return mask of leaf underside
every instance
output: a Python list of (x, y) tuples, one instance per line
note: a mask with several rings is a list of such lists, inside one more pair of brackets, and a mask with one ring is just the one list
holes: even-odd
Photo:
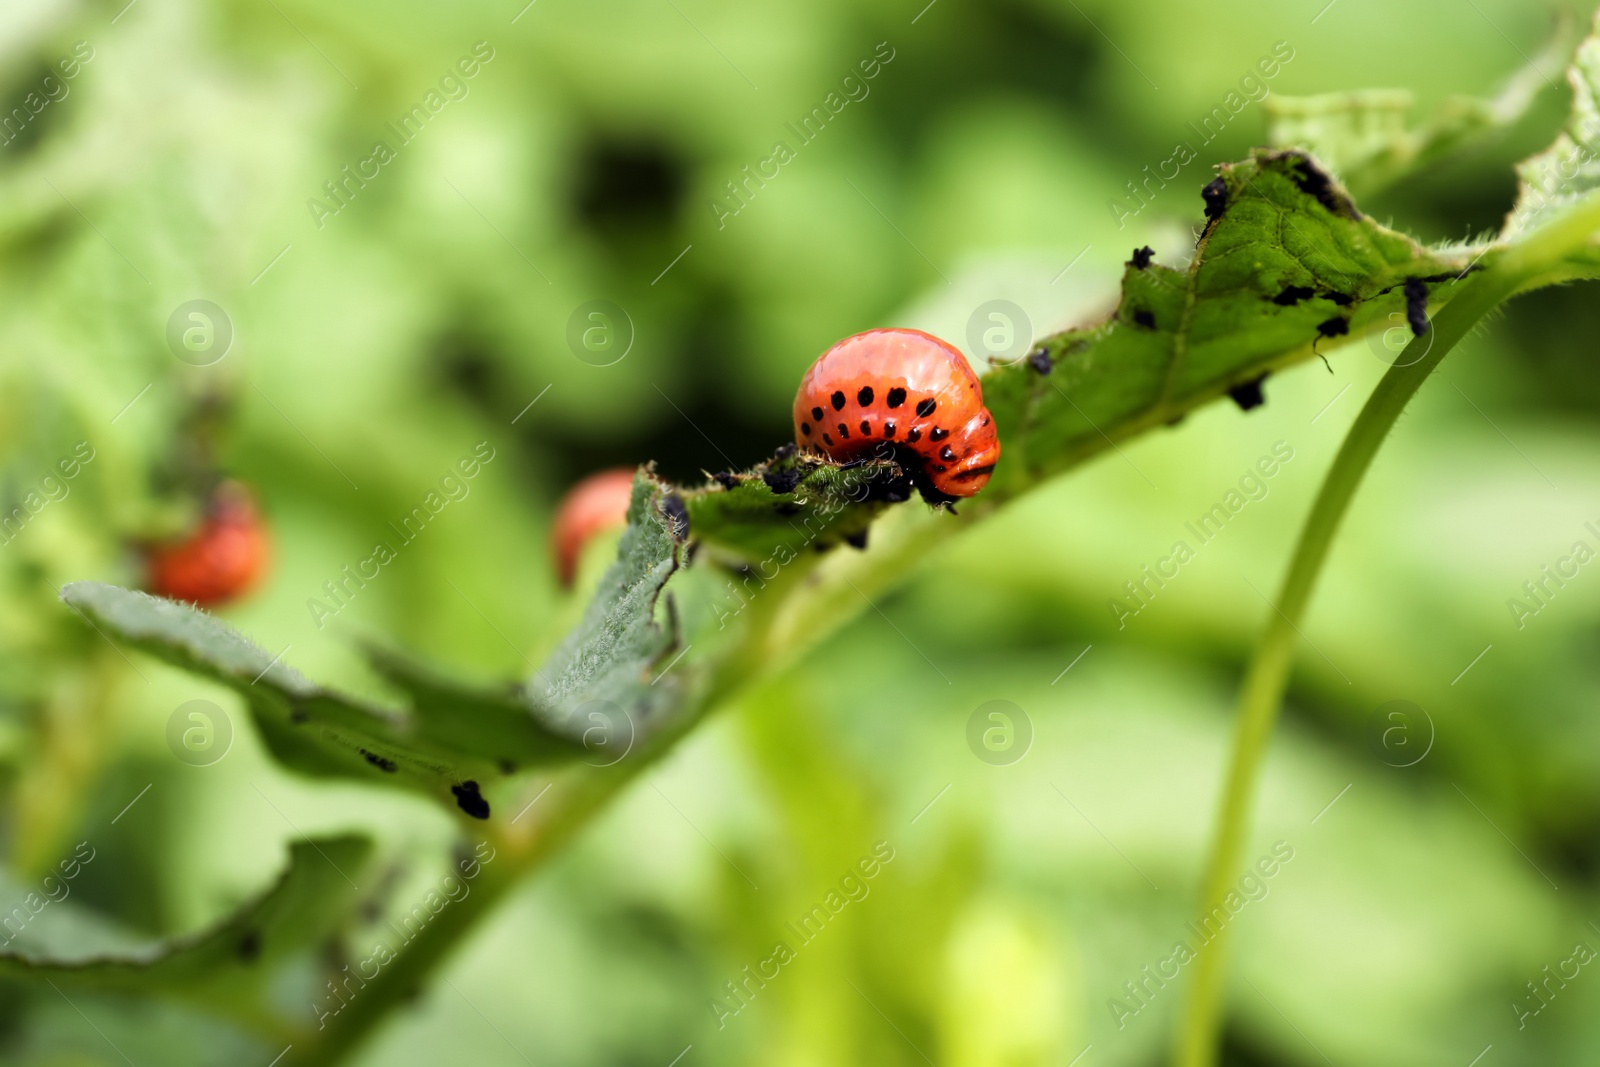
[(273, 886), (210, 929), (128, 950), (69, 956), (32, 951), (0, 951), (0, 977), (52, 982), (61, 987), (145, 995), (159, 993), (248, 1020), (261, 1009), (261, 987), (279, 964), (319, 945), (341, 928), (359, 893), (351, 878), (362, 878), (372, 851), (370, 840), (356, 835), (301, 841), (291, 845), (288, 866)]

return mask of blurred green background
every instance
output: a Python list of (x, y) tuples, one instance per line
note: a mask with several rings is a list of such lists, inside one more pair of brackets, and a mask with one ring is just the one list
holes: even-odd
[[(557, 590), (545, 544), (562, 491), (591, 470), (654, 459), (673, 479), (757, 461), (784, 439), (798, 375), (832, 340), (879, 324), (925, 327), (962, 345), (980, 303), (1013, 300), (1040, 335), (1106, 311), (1124, 258), (1147, 242), (1169, 263), (1188, 252), (1210, 168), (1261, 141), (1266, 116), (1254, 102), (1208, 145), (1190, 129), (1282, 41), (1293, 54), (1268, 87), (1289, 95), (1397, 85), (1414, 91), (1422, 114), (1452, 93), (1488, 94), (1551, 36), (1555, 10), (1508, 0), (1436, 5), (1059, 0), (732, 4), (721, 0), (422, 4), (32, 0), (0, 10), (0, 102), (18, 108), (52, 76), (65, 88), (0, 147), (0, 487), (8, 513), (82, 440), (95, 459), (0, 551), (0, 818), (6, 907), (84, 839), (97, 856), (35, 934), (62, 945), (192, 932), (262, 889), (303, 831), (374, 829), (406, 895), (442, 860), (454, 823), (423, 803), (295, 780), (269, 762), (232, 697), (105, 642), (55, 600), (66, 580), (139, 581), (133, 541), (182, 527), (197, 507), (183, 476), (199, 437), (213, 433), (219, 466), (256, 486), (277, 541), (271, 581), (225, 617), (310, 676), (377, 693), (352, 643), (376, 635), (488, 680), (518, 676), (570, 623), (578, 600)], [(1385, 363), (1359, 341), (1268, 382), (1264, 409), (1215, 405), (1019, 502), (939, 555), (915, 582), (701, 729), (470, 940), (358, 1057), (360, 1063), (1120, 1065), (1159, 1063), (1182, 989), (1171, 983), (1141, 1007), (1123, 988), (1183, 937), (1226, 753), (1235, 685), (1320, 475)], [(1505, 602), (1600, 525), (1600, 438), (1592, 292), (1573, 287), (1527, 298), (1452, 355), (1392, 436), (1341, 536), (1315, 601), (1249, 854), (1294, 853), (1238, 919), (1225, 1051), (1230, 1064), (1468, 1064), (1583, 1064), (1600, 1057), (1600, 980), (1585, 967), (1536, 1016), (1530, 984), (1600, 937), (1600, 723), (1595, 700), (1600, 578), (1587, 566), (1520, 629)], [(252, 1064), (258, 1052), (208, 1022), (145, 1002), (8, 986), (0, 997), (0, 1059), (9, 1064)], [(1535, 108), (1518, 126), (1362, 207), (1430, 241), (1490, 232), (1512, 202), (1512, 162), (1549, 141), (1567, 106), (1555, 68)], [(497, 451), (481, 477), (338, 616), (319, 629), (305, 605), (482, 440)], [(1121, 629), (1107, 605), (1279, 441), (1294, 454), (1248, 508)], [(881, 840), (895, 859), (746, 1009), (720, 1020), (710, 1004)], [(172, 709), (201, 696), (236, 712), (233, 750), (209, 768), (179, 763), (163, 739)], [(236, 335), (224, 360), (195, 368), (167, 348), (168, 316), (193, 298), (224, 308)], [(1024, 708), (1034, 740), (1018, 762), (992, 767), (967, 748), (967, 717), (996, 698)], [(596, 367), (568, 347), (573, 311), (596, 299), (624, 309), (634, 336), (625, 359)], [(1107, 205), (1182, 140), (1199, 158), (1123, 228)], [(387, 130), (480, 43), (481, 67), (408, 144)], [(381, 140), (396, 152), (334, 215), (307, 207)], [(886, 54), (892, 56), (809, 144), (787, 128)], [(1394, 699), (1423, 708), (1404, 758), (1374, 739), (1373, 712)], [(738, 206), (726, 191), (783, 140), (796, 155)], [(82, 40), (93, 55), (64, 83), (56, 64)]]

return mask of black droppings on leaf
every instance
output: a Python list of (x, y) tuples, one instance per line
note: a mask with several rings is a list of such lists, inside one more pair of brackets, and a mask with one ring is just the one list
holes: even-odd
[(395, 773), (398, 769), (394, 761), (385, 758), (362, 747), (360, 752), (367, 762), (386, 773)]
[(674, 539), (680, 543), (688, 538), (690, 526), (688, 510), (682, 498), (677, 493), (667, 492), (660, 498), (659, 509), (668, 522), (669, 530)]
[(1223, 214), (1227, 206), (1227, 186), (1225, 180), (1219, 176), (1203, 187), (1201, 194), (1205, 204), (1205, 217), (1209, 220), (1215, 220)]
[(498, 767), (501, 773), (508, 776), (514, 774), (517, 768), (515, 763), (507, 759), (502, 759), (498, 761)]
[(1407, 320), (1415, 336), (1420, 336), (1428, 331), (1429, 325), (1427, 314), (1428, 292), (1427, 284), (1420, 278), (1412, 277), (1405, 280), (1404, 287)]
[(775, 451), (773, 457), (774, 460), (782, 460), (795, 455), (798, 450), (798, 446), (793, 442), (786, 442), (779, 445)]
[(780, 501), (773, 507), (777, 514), (784, 517), (790, 517), (800, 513), (803, 509), (796, 503), (789, 501)]
[(241, 937), (236, 949), (237, 956), (244, 963), (252, 963), (259, 957), (261, 950), (261, 940), (259, 932), (254, 930), (248, 930)]
[(1154, 250), (1147, 245), (1134, 250), (1132, 257), (1125, 265), (1142, 270), (1148, 267), (1152, 261)]
[(1319, 324), (1317, 328), (1319, 333), (1323, 337), (1332, 337), (1346, 335), (1349, 331), (1349, 321), (1342, 317), (1334, 317)]
[(1330, 291), (1324, 294), (1324, 297), (1339, 306), (1344, 307), (1348, 307), (1354, 303), (1355, 298), (1349, 295), (1335, 291)]
[(291, 709), (289, 717), (291, 722), (297, 725), (303, 724), (309, 720), (309, 715), (304, 709), (296, 707)]
[(1338, 188), (1333, 179), (1307, 156), (1302, 153), (1286, 153), (1285, 157), (1289, 160), (1288, 174), (1302, 192), (1313, 197), (1333, 214), (1358, 221), (1363, 217), (1349, 198)]
[(802, 471), (792, 470), (766, 471), (762, 476), (762, 480), (771, 491), (778, 494), (792, 493), (804, 476)]
[(477, 781), (469, 779), (459, 784), (451, 786), (451, 792), (456, 798), (458, 807), (469, 816), (481, 820), (488, 820), (490, 813), (490, 806), (482, 796)]
[(1028, 358), (1029, 365), (1040, 375), (1049, 375), (1053, 367), (1048, 348), (1040, 347), (1031, 353)]
[(1249, 411), (1264, 404), (1264, 395), (1262, 389), (1262, 385), (1267, 375), (1263, 374), (1255, 379), (1235, 385), (1228, 390), (1228, 394), (1243, 411)]
[(734, 490), (739, 484), (739, 479), (729, 472), (725, 471), (719, 471), (711, 475), (712, 479), (718, 483), (724, 490)]
[(1292, 306), (1315, 295), (1315, 290), (1309, 287), (1299, 286), (1288, 286), (1273, 298), (1273, 303), (1280, 306)]
[(1138, 325), (1145, 328), (1151, 329), (1155, 329), (1155, 318), (1152, 312), (1148, 310), (1140, 310), (1133, 313), (1133, 321)]
[(865, 550), (868, 543), (868, 530), (864, 528), (853, 533), (846, 535), (845, 540), (851, 546), (859, 550)]

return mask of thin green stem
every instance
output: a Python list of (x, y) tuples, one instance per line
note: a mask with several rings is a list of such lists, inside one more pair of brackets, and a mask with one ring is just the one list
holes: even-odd
[[(1436, 366), (1482, 318), (1531, 281), (1545, 277), (1600, 228), (1600, 202), (1591, 202), (1505, 251), (1490, 267), (1471, 280), (1435, 317), (1429, 332), (1414, 338), (1375, 389), (1346, 436), (1308, 516), (1241, 689), (1234, 744), (1212, 847), (1205, 868), (1197, 912), (1203, 918), (1224, 900), (1238, 876), (1249, 831), (1258, 776), (1282, 702), (1299, 627), (1336, 532), (1370, 464), (1407, 404)], [(1175, 1063), (1180, 1067), (1215, 1067), (1230, 928), (1225, 924), (1200, 951), (1176, 1038)]]

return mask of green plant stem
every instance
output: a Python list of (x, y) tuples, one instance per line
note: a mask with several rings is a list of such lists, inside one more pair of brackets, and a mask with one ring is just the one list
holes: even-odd
[[(1436, 366), (1482, 318), (1531, 281), (1545, 277), (1600, 228), (1600, 200), (1589, 202), (1509, 249), (1464, 287), (1435, 317), (1429, 332), (1414, 338), (1377, 386), (1353, 424), (1331, 466), (1298, 539), (1289, 567), (1241, 688), (1234, 743), (1213, 842), (1203, 876), (1197, 912), (1202, 918), (1224, 899), (1239, 874), (1251, 821), (1258, 776), (1283, 698), (1299, 626), (1334, 537), (1356, 491), (1377, 452), (1407, 404)], [(1177, 1033), (1175, 1062), (1180, 1067), (1215, 1067), (1230, 928), (1224, 925), (1200, 952)]]
[(497, 824), (484, 830), (498, 852), (493, 862), (484, 866), (469, 895), (447, 907), (356, 995), (323, 1030), (307, 1032), (297, 1044), (296, 1067), (332, 1067), (359, 1048), (394, 1008), (423, 991), (431, 973), (458, 947), (466, 935), (531, 873), (561, 851), (610, 801), (659, 760), (708, 715), (768, 666), (762, 653), (770, 646), (770, 631), (785, 596), (808, 575), (815, 564), (809, 561), (786, 572), (783, 584), (771, 583), (750, 611), (741, 651), (716, 663), (702, 698), (690, 702), (695, 711), (662, 728), (636, 751), (607, 768), (578, 767), (564, 773), (550, 784), (549, 793), (517, 819), (522, 825)]

